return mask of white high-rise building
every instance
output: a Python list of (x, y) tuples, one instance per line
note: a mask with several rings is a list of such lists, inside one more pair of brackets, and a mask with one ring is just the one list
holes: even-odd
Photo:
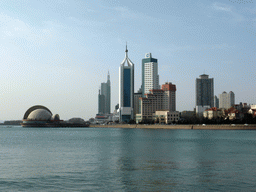
[(228, 109), (231, 107), (235, 104), (235, 94), (231, 91), (228, 93), (226, 93), (225, 91), (221, 94), (219, 94), (219, 108)]
[(158, 68), (158, 64), (157, 59), (153, 58), (151, 53), (147, 53), (144, 59), (142, 59), (142, 97), (145, 97), (145, 94), (147, 94), (151, 91), (148, 90), (156, 89), (160, 89), (159, 82)]
[[(120, 122), (129, 122), (129, 121), (134, 119), (134, 114), (133, 110), (134, 104), (134, 65), (130, 59), (128, 57), (128, 52), (127, 47), (126, 45), (125, 57), (121, 64), (120, 63), (119, 72), (119, 118)], [(124, 64), (127, 63), (127, 65)]]

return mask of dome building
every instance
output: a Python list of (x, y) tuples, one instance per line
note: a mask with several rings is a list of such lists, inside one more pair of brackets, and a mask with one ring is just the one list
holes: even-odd
[(58, 114), (52, 115), (52, 113), (49, 109), (45, 107), (40, 105), (36, 105), (28, 109), (24, 115), (23, 120), (22, 126), (25, 127), (54, 127), (59, 126), (62, 121), (59, 116)]
[(25, 112), (23, 119), (23, 122), (21, 123), (22, 127), (87, 127), (90, 125), (86, 122), (65, 122), (62, 120), (60, 120), (60, 116), (58, 114), (54, 114), (53, 116), (52, 112), (49, 109), (44, 106), (40, 105), (36, 105), (31, 107)]
[(47, 121), (51, 120), (52, 115), (51, 114), (51, 113), (44, 109), (37, 109), (33, 111), (32, 111), (27, 118), (27, 120), (38, 121)]

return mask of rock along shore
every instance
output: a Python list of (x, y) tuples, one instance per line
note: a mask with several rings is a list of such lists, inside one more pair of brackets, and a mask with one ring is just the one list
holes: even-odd
[(256, 130), (256, 126), (255, 124), (247, 125), (238, 125), (240, 124), (233, 125), (235, 124), (229, 125), (152, 125), (134, 124), (116, 124), (114, 125), (90, 125), (90, 127), (107, 128), (137, 128), (156, 129), (185, 129), (204, 130)]

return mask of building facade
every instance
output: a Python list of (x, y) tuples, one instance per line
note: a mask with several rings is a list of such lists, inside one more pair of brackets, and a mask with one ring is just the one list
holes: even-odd
[(224, 91), (222, 94), (219, 94), (219, 108), (228, 109), (233, 106), (235, 105), (235, 94), (231, 91), (228, 93)]
[(145, 95), (147, 97), (143, 97), (139, 98), (139, 112), (140, 113), (136, 114), (136, 123), (138, 123), (144, 121), (152, 121), (154, 116), (155, 111), (159, 111), (163, 109), (163, 99), (164, 91), (160, 89), (156, 89), (154, 90), (150, 90), (150, 93)]
[(143, 97), (142, 96), (142, 92), (141, 88), (136, 92), (138, 93), (134, 93), (134, 116), (135, 118), (137, 113), (138, 115), (139, 111), (139, 98)]
[(154, 115), (154, 119), (156, 123), (157, 122), (160, 124), (164, 123), (166, 124), (175, 123), (173, 122), (178, 122), (180, 118), (179, 112), (177, 111), (167, 111), (163, 110), (165, 111), (156, 111)]
[(196, 78), (196, 113), (202, 113), (202, 111), (198, 109), (204, 109), (210, 107), (210, 108), (214, 106), (214, 80), (213, 78), (209, 78), (209, 76), (205, 74), (201, 74), (203, 75), (200, 75), (200, 78)]
[[(134, 114), (133, 110), (134, 106), (134, 65), (130, 59), (128, 57), (128, 50), (126, 45), (125, 57), (121, 64), (120, 63), (119, 72), (119, 118), (120, 122), (129, 122), (129, 121), (134, 119)], [(124, 64), (127, 63), (127, 65)]]
[(139, 111), (136, 115), (136, 123), (138, 123), (144, 121), (150, 121), (154, 120), (155, 112), (158, 111), (167, 111), (170, 113), (169, 114), (174, 111), (176, 111), (176, 95), (175, 93), (176, 89), (176, 85), (175, 85), (171, 83), (167, 83), (163, 85), (162, 84), (162, 89), (156, 89), (150, 90), (150, 93), (144, 95), (146, 96), (144, 97), (139, 98)]
[(219, 108), (219, 99), (215, 94), (214, 99), (214, 107)]
[(98, 114), (110, 114), (111, 108), (111, 92), (110, 75), (108, 71), (107, 82), (105, 83), (101, 83), (101, 89), (99, 90), (98, 99)]
[(208, 109), (203, 112), (203, 117), (211, 120), (212, 119), (224, 117), (224, 114), (225, 116), (224, 110), (218, 109), (217, 107), (213, 107), (209, 109)]
[(176, 85), (175, 85), (171, 83), (166, 82), (166, 83), (162, 85), (162, 90), (164, 91), (163, 100), (163, 109), (169, 111), (176, 111)]
[(153, 58), (151, 53), (147, 53), (146, 55), (145, 53), (145, 57), (146, 58), (142, 59), (142, 96), (145, 97), (145, 93), (146, 94), (150, 92), (149, 90), (156, 89), (160, 89), (159, 84), (158, 66), (158, 62), (157, 59)]
[(104, 114), (105, 112), (105, 96), (101, 94), (101, 92), (99, 89), (98, 100), (98, 114)]

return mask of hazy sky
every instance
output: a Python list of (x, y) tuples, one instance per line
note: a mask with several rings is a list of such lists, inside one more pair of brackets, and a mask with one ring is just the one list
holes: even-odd
[(177, 110), (192, 110), (195, 105), (195, 79), (204, 73), (214, 78), (214, 94), (218, 95), (224, 91), (233, 91), (235, 95), (235, 103), (244, 102), (256, 105), (256, 63), (255, 50), (256, 28), (256, 5), (253, 0), (178, 0), (174, 1), (166, 0), (67, 0), (0, 0), (0, 67), (0, 120), (21, 119), (28, 108), (39, 104), (48, 107), (54, 114), (58, 113), (62, 119), (68, 119), (74, 117), (88, 118), (95, 117), (98, 107), (98, 90), (101, 82), (106, 82), (108, 69), (111, 76), (112, 112), (118, 101), (118, 79), (119, 67), (125, 55), (125, 44), (128, 43), (129, 57), (135, 65), (135, 90), (137, 91), (141, 84), (141, 61), (147, 52), (151, 52), (153, 57), (158, 59), (160, 85), (168, 81), (177, 85)]

